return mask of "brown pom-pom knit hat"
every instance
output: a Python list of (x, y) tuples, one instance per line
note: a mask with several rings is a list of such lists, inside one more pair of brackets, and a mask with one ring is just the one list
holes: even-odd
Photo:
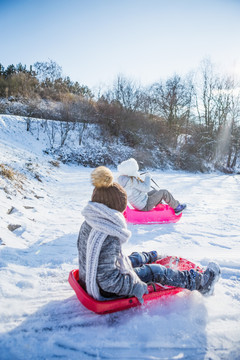
[(110, 169), (104, 166), (98, 166), (91, 174), (91, 178), (93, 186), (95, 186), (92, 196), (91, 201), (101, 203), (112, 209), (114, 209), (120, 212), (124, 212), (127, 206), (127, 194), (125, 190), (117, 183), (113, 182), (113, 175)]

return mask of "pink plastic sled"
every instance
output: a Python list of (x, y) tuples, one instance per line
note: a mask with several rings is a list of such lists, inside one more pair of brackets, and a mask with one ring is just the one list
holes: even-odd
[[(78, 281), (79, 279), (79, 273), (78, 268), (70, 272), (68, 280), (71, 286), (75, 292), (79, 301), (88, 309), (98, 314), (103, 314), (115, 312), (125, 310), (134, 307), (141, 305), (136, 297), (128, 297), (118, 298), (111, 300), (103, 301), (99, 301), (92, 298), (80, 285)], [(159, 285), (161, 284), (153, 284), (148, 286), (149, 293), (143, 296), (144, 304), (148, 303), (150, 301), (156, 300), (164, 297), (166, 298), (170, 296), (174, 295), (184, 290), (184, 289), (176, 287), (164, 286)], [(193, 268), (201, 272), (202, 269), (191, 262), (183, 258), (179, 258), (174, 256), (169, 256), (155, 262), (171, 268), (181, 270), (189, 270)]]
[(178, 214), (179, 215), (175, 214), (174, 210), (169, 205), (163, 204), (159, 204), (153, 209), (149, 211), (141, 211), (127, 207), (124, 213), (122, 214), (125, 216), (126, 220), (128, 223), (139, 224), (152, 224), (171, 223), (175, 223), (181, 219), (182, 213)]

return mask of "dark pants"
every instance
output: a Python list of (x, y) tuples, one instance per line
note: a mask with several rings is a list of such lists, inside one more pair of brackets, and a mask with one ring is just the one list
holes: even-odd
[(146, 283), (151, 282), (155, 282), (165, 285), (178, 287), (185, 288), (190, 290), (194, 290), (198, 289), (201, 279), (202, 275), (194, 270), (192, 268), (190, 271), (184, 270), (185, 271), (174, 270), (166, 267), (159, 264), (147, 264), (149, 260), (147, 253), (143, 253), (133, 252), (129, 257), (135, 272), (142, 281)]

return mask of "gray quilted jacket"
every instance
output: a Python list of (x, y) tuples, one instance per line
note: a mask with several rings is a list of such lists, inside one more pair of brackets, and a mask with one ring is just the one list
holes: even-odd
[[(97, 281), (98, 285), (102, 291), (102, 295), (105, 297), (109, 297), (113, 295), (122, 296), (139, 296), (139, 293), (143, 293), (147, 288), (146, 284), (143, 282), (136, 276), (131, 275), (132, 268), (130, 264), (131, 270), (130, 272), (124, 274), (120, 272), (120, 266), (118, 263), (118, 259), (121, 255), (121, 246), (117, 237), (107, 236), (104, 242), (100, 252), (97, 273)], [(79, 278), (81, 283), (85, 286), (86, 272), (86, 259), (87, 243), (90, 232), (92, 228), (90, 226), (85, 220), (80, 229), (77, 245), (78, 246), (79, 264)]]

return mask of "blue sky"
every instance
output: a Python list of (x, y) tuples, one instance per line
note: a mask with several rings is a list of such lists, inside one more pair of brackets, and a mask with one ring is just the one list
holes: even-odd
[(0, 0), (0, 22), (1, 26), (0, 61), (4, 66), (21, 62), (28, 66), (38, 61), (54, 60), (62, 67), (64, 75), (91, 88), (110, 84), (120, 73), (145, 85), (163, 79), (175, 73), (184, 74), (198, 67), (202, 59), (209, 57), (222, 71), (236, 72), (240, 76), (240, 0), (97, 0)]

